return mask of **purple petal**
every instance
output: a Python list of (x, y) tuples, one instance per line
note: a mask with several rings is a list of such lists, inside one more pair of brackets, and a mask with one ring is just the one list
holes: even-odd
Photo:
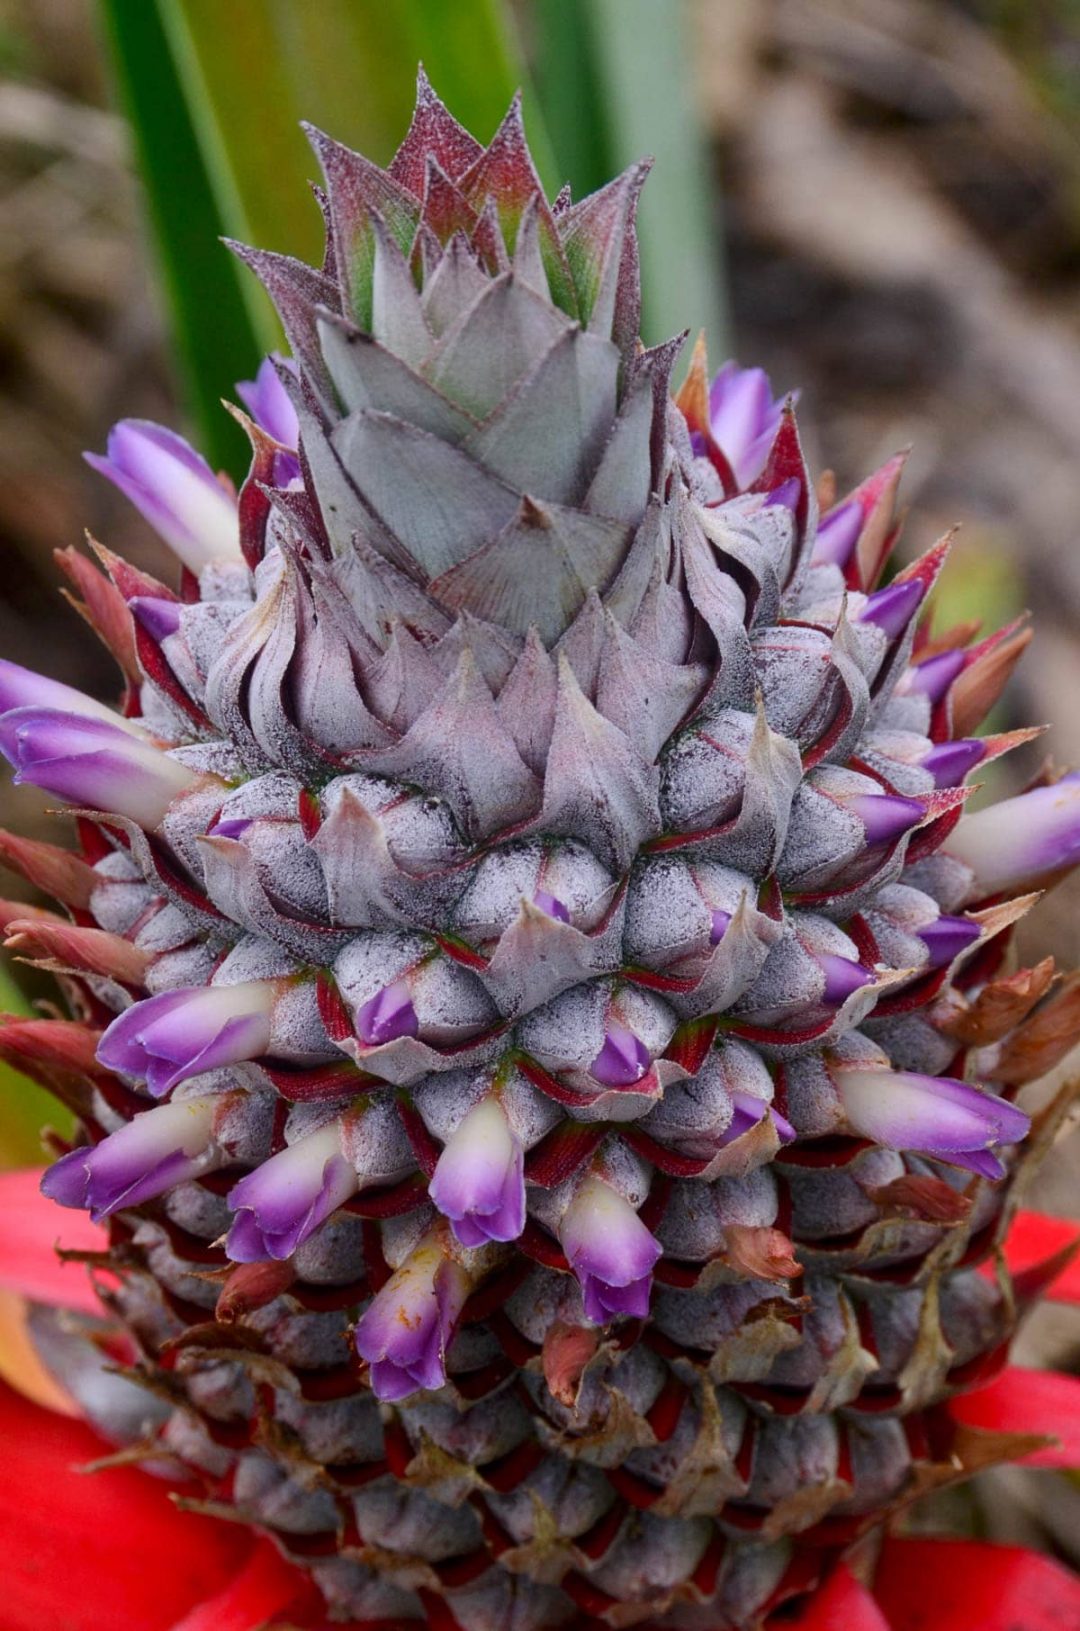
[(843, 799), (844, 807), (859, 818), (865, 829), (867, 846), (874, 847), (892, 843), (924, 819), (927, 812), (926, 805), (920, 801), (886, 793), (876, 794), (859, 794)]
[(636, 1083), (648, 1071), (652, 1063), (652, 1058), (647, 1048), (630, 1030), (616, 1023), (610, 1023), (606, 1031), (603, 1046), (590, 1065), (589, 1072), (597, 1081), (607, 1086), (622, 1086)]
[(918, 579), (914, 578), (890, 584), (869, 596), (858, 614), (858, 622), (863, 623), (873, 623), (892, 641), (904, 632), (925, 597), (925, 585)]
[(982, 740), (968, 738), (936, 744), (921, 760), (921, 766), (933, 776), (935, 788), (949, 788), (959, 785), (968, 773), (982, 763), (986, 750), (986, 745)]
[(1073, 772), (1051, 786), (1039, 787), (962, 818), (943, 846), (947, 853), (965, 863), (974, 872), (976, 887), (983, 894), (993, 894), (1026, 884), (1042, 876), (1075, 865), (1080, 859), (1080, 773)]
[(912, 1072), (843, 1068), (834, 1070), (834, 1080), (852, 1129), (889, 1148), (913, 1150), (945, 1158), (984, 1150), (993, 1145), (1017, 1142), (1026, 1135), (1030, 1125), (1028, 1116), (1007, 1101), (970, 1084), (955, 1079), (928, 1076)]
[(537, 889), (532, 898), (533, 905), (553, 919), (566, 923), (570, 923), (570, 912), (566, 905), (554, 895), (543, 889)]
[(181, 624), (183, 607), (181, 602), (158, 597), (141, 596), (132, 598), (128, 603), (129, 608), (142, 628), (159, 644), (177, 632)]
[(268, 1047), (275, 983), (262, 980), (229, 987), (195, 987), (160, 994), (133, 1005), (110, 1024), (99, 1042), (97, 1057), (105, 1067), (145, 1079), (150, 1092), (159, 1097), (184, 1080), (214, 1068), (258, 1057)]
[(820, 519), (812, 555), (812, 564), (833, 564), (842, 568), (847, 564), (862, 531), (864, 520), (862, 507), (857, 500), (850, 500), (833, 509)]
[(825, 985), (822, 995), (823, 1001), (831, 1006), (840, 1007), (851, 995), (874, 981), (874, 974), (855, 961), (836, 955), (815, 953), (815, 959), (825, 975)]
[(911, 667), (906, 671), (899, 689), (906, 694), (921, 694), (927, 696), (932, 703), (938, 703), (966, 664), (964, 651), (954, 649), (940, 653)]
[(978, 924), (966, 917), (943, 915), (933, 922), (924, 926), (916, 932), (926, 946), (929, 954), (928, 968), (933, 970), (948, 966), (963, 952), (979, 939), (981, 931)]
[(711, 911), (710, 945), (715, 946), (721, 941), (731, 922), (733, 915), (722, 909), (716, 908)]
[(86, 461), (121, 490), (190, 570), (198, 572), (215, 559), (240, 559), (236, 501), (224, 488), (201, 456), (174, 432), (148, 421), (124, 420), (113, 427), (108, 439), (107, 457), (86, 453)]
[(80, 1147), (66, 1155), (43, 1175), (42, 1193), (62, 1205), (88, 1209), (96, 1222), (122, 1207), (132, 1207), (153, 1198), (206, 1168), (206, 1155), (210, 1145), (214, 1108), (212, 1096), (142, 1111), (96, 1145)]
[(363, 1042), (372, 1046), (388, 1043), (401, 1037), (415, 1037), (419, 1030), (419, 1023), (406, 980), (397, 980), (386, 986), (360, 1007), (356, 1017), (357, 1032)]
[(254, 380), (238, 382), (236, 389), (240, 398), (257, 424), (275, 440), (287, 448), (296, 449), (299, 438), (299, 425), (295, 410), (275, 364), (289, 369), (295, 374), (295, 364), (289, 360), (277, 356), (265, 358), (261, 363)]

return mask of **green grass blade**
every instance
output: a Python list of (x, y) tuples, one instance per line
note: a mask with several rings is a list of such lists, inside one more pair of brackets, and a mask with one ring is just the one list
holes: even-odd
[[(0, 1171), (19, 1166), (40, 1164), (43, 1159), (40, 1132), (47, 1124), (66, 1132), (71, 1126), (71, 1116), (51, 1095), (8, 1065), (0, 1063)], [(29, 1011), (25, 997), (7, 969), (0, 964), (0, 1012), (21, 1014)]]
[[(274, 332), (262, 307), (249, 291), (247, 278), (218, 240), (230, 223), (221, 215), (195, 132), (187, 92), (176, 71), (157, 0), (100, 0), (100, 10), (121, 106), (129, 119), (157, 256), (160, 278), (184, 390), (201, 448), (214, 465), (235, 471), (244, 464), (244, 439), (220, 406), (221, 396), (234, 394), (234, 380), (248, 376)], [(172, 0), (162, 0), (167, 12)]]

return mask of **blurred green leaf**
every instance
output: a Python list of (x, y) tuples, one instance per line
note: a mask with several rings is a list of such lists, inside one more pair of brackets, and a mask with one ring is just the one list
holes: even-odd
[(559, 163), (577, 196), (593, 190), (642, 155), (652, 155), (656, 164), (642, 196), (639, 221), (643, 298), (643, 333), (648, 344), (658, 342), (686, 327), (706, 329), (713, 357), (724, 356), (727, 324), (719, 236), (719, 199), (710, 175), (709, 153), (694, 102), (694, 72), (689, 53), (687, 0), (532, 0), (531, 14), (536, 34), (537, 81)]
[(237, 472), (244, 460), (244, 438), (219, 405), (222, 395), (234, 395), (234, 382), (251, 374), (261, 351), (273, 342), (274, 328), (249, 286), (250, 280), (218, 239), (231, 223), (221, 214), (195, 131), (186, 89), (178, 76), (157, 0), (99, 0), (121, 107), (130, 122), (174, 345), (187, 401), (202, 450), (214, 465)]
[[(72, 1122), (68, 1113), (46, 1092), (20, 1073), (5, 1064), (0, 1064), (0, 1169), (40, 1164), (43, 1159), (40, 1132), (47, 1124), (66, 1130)], [(25, 998), (8, 969), (0, 965), (0, 1011), (7, 1013), (25, 1013), (29, 1011)]]

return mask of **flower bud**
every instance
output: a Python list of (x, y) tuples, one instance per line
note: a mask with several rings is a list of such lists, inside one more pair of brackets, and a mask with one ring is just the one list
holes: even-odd
[(1040, 787), (963, 817), (943, 845), (947, 853), (967, 865), (974, 872), (978, 894), (989, 895), (1027, 885), (1030, 881), (1075, 864), (1080, 857), (1080, 773), (1073, 772), (1051, 786)]
[(458, 1240), (467, 1247), (478, 1247), (489, 1241), (511, 1242), (520, 1236), (525, 1226), (524, 1160), (522, 1147), (496, 1100), (489, 1097), (472, 1109), (453, 1133), (441, 1153), (429, 1189), (430, 1198), (448, 1219)]
[(336, 1119), (280, 1151), (239, 1181), (229, 1193), (228, 1203), (235, 1215), (226, 1243), (226, 1253), (233, 1261), (245, 1263), (270, 1259), (285, 1260), (360, 1187), (355, 1168), (342, 1151), (341, 1123)]
[(19, 708), (0, 717), (0, 750), (16, 770), (15, 783), (29, 782), (70, 803), (125, 816), (147, 829), (157, 827), (175, 798), (199, 780), (195, 772), (148, 743), (137, 739), (118, 723), (40, 708)]
[(40, 1185), (45, 1196), (64, 1206), (87, 1209), (96, 1223), (119, 1209), (138, 1205), (213, 1167), (212, 1126), (217, 1096), (209, 1095), (145, 1109), (96, 1145), (79, 1147), (65, 1156), (46, 1172)]
[(653, 1267), (661, 1255), (661, 1247), (631, 1206), (617, 1191), (597, 1177), (588, 1177), (577, 1191), (561, 1222), (560, 1239), (568, 1260), (580, 1283), (586, 1319), (600, 1325), (620, 1316), (643, 1318), (648, 1315)]
[(463, 1267), (451, 1259), (437, 1233), (425, 1237), (402, 1266), (380, 1290), (357, 1323), (354, 1341), (360, 1357), (369, 1363), (371, 1386), (378, 1399), (388, 1402), (399, 1400), (421, 1389), (435, 1390), (446, 1382), (445, 1357), (471, 1285)]
[(149, 1092), (160, 1098), (181, 1082), (209, 1070), (252, 1059), (265, 1052), (270, 1040), (271, 1014), (277, 992), (277, 981), (265, 980), (222, 986), (201, 986), (164, 992), (133, 1005), (110, 1024), (98, 1045), (97, 1058), (103, 1066), (146, 1081)]
[(106, 456), (86, 453), (86, 461), (121, 490), (187, 568), (197, 573), (216, 560), (240, 560), (237, 503), (206, 463), (184, 439), (168, 429), (148, 421), (129, 419), (117, 423), (109, 433)]
[(1024, 1139), (1030, 1126), (1029, 1117), (1010, 1103), (973, 1085), (950, 1078), (872, 1068), (845, 1068), (834, 1065), (832, 1077), (852, 1131), (888, 1148), (914, 1151), (938, 1158), (990, 1178), (1001, 1178), (1005, 1169), (991, 1147)]

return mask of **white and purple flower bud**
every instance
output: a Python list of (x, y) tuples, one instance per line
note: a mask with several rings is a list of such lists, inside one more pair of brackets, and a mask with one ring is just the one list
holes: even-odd
[(891, 642), (903, 634), (925, 597), (927, 585), (922, 579), (915, 577), (891, 583), (868, 596), (857, 614), (856, 622), (875, 624)]
[(0, 715), (27, 708), (48, 710), (88, 718), (106, 721), (120, 729), (140, 737), (145, 734), (131, 721), (125, 720), (111, 708), (87, 696), (77, 689), (51, 679), (6, 660), (0, 659)]
[(402, 1037), (416, 1037), (419, 1030), (419, 1022), (407, 981), (401, 978), (384, 987), (360, 1007), (356, 1015), (356, 1032), (365, 1044), (375, 1046), (391, 1042)]
[(53, 709), (25, 707), (0, 715), (0, 750), (14, 767), (16, 784), (31, 783), (70, 803), (124, 816), (151, 830), (159, 824), (174, 799), (198, 781), (196, 773), (117, 723)]
[(471, 1285), (465, 1269), (448, 1255), (445, 1241), (435, 1232), (427, 1236), (377, 1294), (356, 1325), (354, 1340), (358, 1354), (369, 1364), (371, 1387), (378, 1399), (393, 1403), (421, 1389), (436, 1390), (446, 1383), (445, 1358)]
[(598, 1177), (590, 1176), (581, 1184), (562, 1219), (559, 1233), (562, 1247), (581, 1288), (585, 1318), (600, 1326), (620, 1316), (643, 1318), (648, 1315), (651, 1291), (652, 1271), (663, 1250), (631, 1205), (614, 1189)]
[(228, 1204), (235, 1216), (226, 1241), (226, 1254), (235, 1262), (254, 1262), (268, 1259), (285, 1260), (358, 1190), (360, 1181), (355, 1168), (342, 1149), (342, 1124), (337, 1118), (274, 1155), (239, 1181), (229, 1193)]
[(956, 1079), (880, 1069), (833, 1067), (833, 1080), (852, 1131), (887, 1148), (912, 1151), (931, 1156), (991, 1178), (1001, 1178), (1005, 1170), (993, 1147), (1020, 1142), (1031, 1127), (1029, 1117), (1004, 1099)]
[(167, 428), (148, 421), (130, 419), (121, 421), (109, 432), (106, 456), (85, 453), (86, 461), (121, 490), (186, 567), (197, 574), (216, 560), (241, 560), (236, 500), (197, 452), (184, 439)]
[(478, 1247), (490, 1241), (509, 1242), (518, 1239), (525, 1226), (524, 1151), (496, 1099), (488, 1097), (472, 1109), (450, 1137), (439, 1158), (429, 1189), (430, 1198), (449, 1221), (457, 1238), (465, 1247)]
[(857, 543), (865, 522), (863, 507), (857, 499), (849, 499), (835, 507), (819, 519), (812, 556), (812, 565), (830, 564), (842, 568), (847, 565)]
[(96, 1145), (79, 1147), (63, 1157), (42, 1176), (41, 1191), (50, 1199), (66, 1207), (87, 1209), (96, 1223), (122, 1208), (134, 1207), (219, 1164), (224, 1156), (215, 1148), (212, 1133), (215, 1107), (221, 1103), (219, 1096), (209, 1095), (143, 1110)]
[(724, 364), (713, 380), (709, 392), (709, 417), (711, 434), (727, 460), (741, 488), (748, 488), (764, 467), (783, 413), (783, 398), (773, 399), (769, 378), (761, 368), (742, 369), (734, 360)]
[(962, 738), (935, 744), (921, 760), (921, 767), (931, 773), (936, 788), (951, 788), (959, 785), (969, 773), (979, 765), (986, 755), (987, 743), (979, 738)]
[(104, 1067), (144, 1080), (150, 1093), (159, 1098), (187, 1079), (210, 1070), (254, 1059), (267, 1050), (271, 1033), (271, 1016), (280, 985), (276, 980), (258, 980), (231, 985), (194, 987), (168, 991), (134, 1004), (108, 1026), (98, 1046), (97, 1058)]
[(611, 1020), (606, 1027), (602, 1046), (588, 1067), (589, 1073), (596, 1080), (606, 1086), (614, 1087), (631, 1085), (641, 1079), (651, 1067), (652, 1057), (644, 1043), (626, 1027)]
[(710, 914), (710, 926), (709, 945), (714, 946), (719, 944), (731, 923), (732, 919), (732, 914), (721, 908), (712, 908)]
[(979, 939), (981, 930), (978, 924), (968, 917), (944, 914), (916, 931), (918, 937), (925, 945), (929, 954), (928, 969), (935, 970), (948, 966)]
[(237, 382), (237, 392), (252, 418), (260, 428), (285, 448), (296, 449), (299, 441), (299, 424), (296, 411), (278, 372), (278, 364), (296, 373), (295, 364), (290, 360), (276, 355), (263, 359), (253, 380)]
[(933, 705), (941, 700), (964, 667), (967, 659), (963, 650), (953, 649), (935, 655), (907, 669), (897, 685), (897, 693), (903, 695), (925, 695)]
[(982, 895), (993, 895), (1022, 885), (1075, 864), (1080, 858), (1080, 772), (1072, 772), (1051, 786), (1040, 787), (963, 817), (942, 846), (948, 854), (968, 866), (974, 874), (977, 891)]

